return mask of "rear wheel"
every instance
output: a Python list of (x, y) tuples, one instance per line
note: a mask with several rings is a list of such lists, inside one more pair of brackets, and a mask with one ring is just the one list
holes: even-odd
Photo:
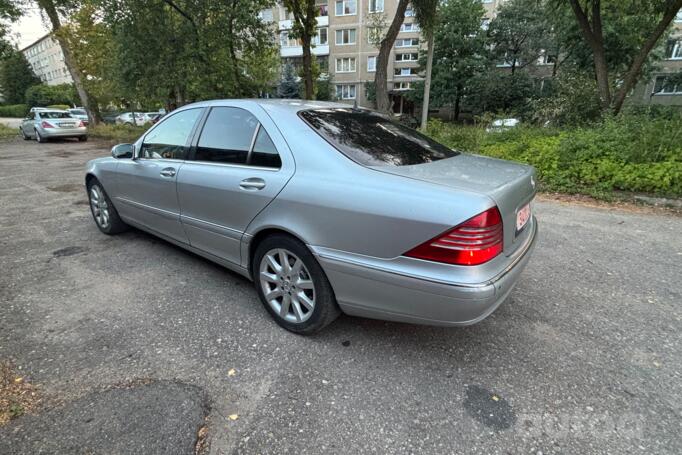
[(44, 143), (47, 142), (47, 139), (41, 135), (37, 129), (35, 131), (36, 137), (36, 141), (40, 143)]
[(121, 220), (116, 210), (111, 201), (99, 182), (95, 178), (88, 183), (87, 188), (91, 211), (94, 219), (99, 229), (104, 233), (110, 235), (117, 234), (128, 229), (128, 225)]
[(301, 334), (310, 334), (318, 331), (333, 321), (340, 313), (331, 285), (319, 264), (305, 245), (292, 237), (282, 234), (276, 234), (265, 239), (257, 248), (252, 263), (252, 274), (257, 291), (262, 302), (266, 309), (280, 326), (290, 331)]
[(88, 136), (83, 135), (85, 136), (79, 136), (78, 139), (80, 142), (86, 142), (88, 140)]

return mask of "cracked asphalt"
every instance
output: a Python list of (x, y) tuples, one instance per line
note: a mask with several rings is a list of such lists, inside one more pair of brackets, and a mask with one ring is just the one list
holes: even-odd
[(509, 300), (481, 324), (466, 328), (448, 329), (398, 324), (343, 316), (320, 334), (305, 338), (283, 331), (269, 318), (248, 281), (193, 254), (136, 230), (111, 238), (100, 233), (91, 219), (83, 186), (83, 170), (86, 160), (107, 154), (110, 146), (101, 142), (60, 142), (41, 144), (16, 140), (0, 142), (0, 360), (12, 360), (20, 373), (39, 387), (44, 401), (37, 415), (22, 416), (0, 430), (0, 453), (192, 453), (200, 427), (208, 425), (207, 453), (482, 453), (682, 453), (679, 431), (682, 424), (682, 217), (543, 201), (535, 205), (541, 235), (533, 258)]

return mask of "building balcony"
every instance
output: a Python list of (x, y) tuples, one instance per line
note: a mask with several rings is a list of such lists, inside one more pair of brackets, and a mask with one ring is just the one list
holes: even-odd
[[(280, 48), (280, 53), (281, 57), (299, 57), (303, 55), (301, 46), (286, 46)], [(329, 55), (329, 45), (316, 45), (312, 50), (312, 54), (316, 56), (320, 56)]]
[[(279, 24), (279, 30), (289, 30), (293, 27), (292, 20), (280, 20), (278, 26)], [(319, 16), (316, 18), (318, 27), (325, 27), (329, 25), (329, 16)]]

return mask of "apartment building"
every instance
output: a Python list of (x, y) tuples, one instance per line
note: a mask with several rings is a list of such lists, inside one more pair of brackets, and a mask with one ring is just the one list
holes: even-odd
[(45, 83), (49, 85), (55, 85), (73, 82), (69, 72), (64, 62), (64, 56), (61, 47), (57, 41), (48, 34), (21, 50), (32, 67), (35, 74)]
[[(374, 103), (368, 99), (367, 82), (373, 82), (376, 70), (376, 61), (379, 52), (376, 26), (382, 22), (388, 26), (393, 18), (398, 4), (397, 0), (317, 0), (318, 14), (317, 20), (318, 31), (312, 52), (316, 57), (324, 77), (331, 78), (336, 98), (340, 101), (370, 107)], [(412, 84), (421, 78), (418, 72), (418, 55), (422, 42), (419, 27), (414, 18), (414, 11), (409, 8), (389, 60), (388, 83), (395, 113), (411, 113), (415, 107), (402, 95), (412, 88)], [(289, 35), (292, 25), (292, 15), (282, 4), (260, 13), (263, 19), (275, 23), (283, 62), (301, 65), (302, 49), (299, 40), (291, 39)]]

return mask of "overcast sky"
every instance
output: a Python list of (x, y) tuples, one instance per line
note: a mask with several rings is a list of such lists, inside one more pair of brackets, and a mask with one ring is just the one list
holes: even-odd
[(48, 30), (44, 25), (39, 13), (37, 7), (26, 8), (23, 17), (11, 26), (12, 39), (18, 46), (20, 50), (32, 43), (46, 34)]

